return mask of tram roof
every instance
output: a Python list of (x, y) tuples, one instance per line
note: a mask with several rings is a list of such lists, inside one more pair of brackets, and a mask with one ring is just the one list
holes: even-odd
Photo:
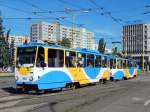
[(39, 46), (44, 47), (46, 47), (58, 49), (63, 49), (71, 51), (75, 51), (83, 53), (94, 54), (100, 55), (104, 55), (106, 54), (102, 54), (97, 51), (84, 48), (66, 48), (62, 46), (58, 45), (49, 44), (43, 43), (33, 43), (29, 44), (21, 44), (16, 47), (41, 47)]
[(97, 52), (99, 51), (93, 50), (92, 50), (84, 48), (69, 48), (71, 49), (67, 48), (63, 47), (63, 46), (51, 44), (43, 43), (32, 43), (28, 44), (21, 44), (16, 47), (41, 47), (39, 46), (44, 47), (46, 47), (58, 49), (64, 49), (70, 51), (76, 51), (82, 53), (90, 54), (99, 55), (107, 56), (109, 58), (114, 58), (126, 60), (132, 60), (133, 62), (133, 59), (129, 59), (118, 57), (117, 55), (109, 54), (110, 55), (106, 54), (104, 54)]
[(16, 47), (41, 47), (39, 46), (44, 47), (58, 48), (65, 48), (62, 46), (56, 45), (43, 43), (32, 43), (28, 44), (21, 44)]
[(105, 55), (98, 52), (99, 51), (89, 49), (83, 48), (75, 48), (74, 50), (78, 51), (76, 52), (86, 53), (98, 55)]

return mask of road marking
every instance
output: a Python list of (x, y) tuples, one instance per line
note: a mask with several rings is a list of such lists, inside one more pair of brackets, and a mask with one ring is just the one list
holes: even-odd
[(135, 101), (143, 101), (143, 98), (133, 97), (132, 100)]
[(42, 106), (48, 103), (40, 103), (40, 104), (26, 105), (17, 107), (13, 107), (1, 110), (3, 112), (22, 112), (31, 110)]
[(144, 103), (144, 106), (148, 106), (150, 102), (150, 99), (148, 100)]
[(0, 103), (7, 101), (21, 99), (19, 98), (23, 98), (23, 96), (9, 96), (1, 98), (0, 99)]
[(13, 101), (5, 103), (3, 103), (0, 105), (0, 109), (3, 108), (5, 108), (13, 106), (20, 102), (22, 100), (17, 100), (19, 101)]

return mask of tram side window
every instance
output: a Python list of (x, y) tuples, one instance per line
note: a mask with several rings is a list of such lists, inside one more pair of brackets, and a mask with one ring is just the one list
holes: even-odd
[(114, 69), (116, 69), (116, 59), (112, 60), (114, 61), (113, 66)]
[(78, 53), (77, 55), (78, 57), (77, 66), (80, 67), (85, 67), (86, 63), (86, 55), (82, 53)]
[(132, 62), (132, 67), (136, 67), (136, 63), (134, 62)]
[(64, 59), (64, 51), (63, 50), (49, 49), (48, 50), (48, 67), (63, 67)]
[(38, 52), (36, 64), (37, 67), (42, 67), (42, 63), (44, 63), (44, 58), (45, 60), (44, 55), (44, 48), (43, 47), (39, 47), (38, 50)]
[(72, 51), (66, 51), (66, 64), (65, 62), (67, 68), (68, 67), (76, 67), (77, 66), (76, 59), (76, 53)]
[(138, 65), (135, 61), (135, 67), (138, 68)]
[(121, 60), (121, 70), (123, 67), (123, 60)]
[(117, 60), (117, 68), (120, 69), (122, 68), (122, 60)]
[(117, 67), (119, 70), (120, 66), (119, 68), (120, 62), (121, 61), (117, 59)]
[(102, 67), (107, 67), (107, 58), (108, 57), (104, 56), (102, 58)]
[(95, 65), (95, 67), (101, 67), (101, 56), (96, 56)]
[(126, 60), (123, 60), (123, 68), (126, 68)]
[(110, 68), (110, 58), (107, 57), (107, 68)]
[(132, 66), (132, 65), (131, 61), (128, 61), (128, 67), (131, 68)]
[(87, 67), (94, 67), (94, 55), (90, 54), (87, 54), (87, 65), (86, 63)]
[(63, 67), (64, 65), (64, 50), (60, 50), (59, 53), (59, 67)]
[(55, 60), (57, 53), (56, 55), (56, 50), (54, 49), (48, 49), (48, 67), (55, 67)]
[(116, 62), (117, 70), (119, 67), (119, 60), (117, 58)]
[(113, 59), (110, 59), (110, 67), (112, 70), (113, 66)]
[(126, 60), (126, 68), (128, 68), (128, 60)]

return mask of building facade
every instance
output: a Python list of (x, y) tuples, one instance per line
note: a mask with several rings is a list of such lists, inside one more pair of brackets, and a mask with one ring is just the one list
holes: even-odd
[(74, 48), (80, 47), (81, 48), (86, 48), (93, 49), (93, 51), (96, 47), (95, 46), (95, 36), (93, 32), (90, 32), (88, 31), (84, 28), (76, 28), (76, 27), (74, 28), (68, 27), (61, 25), (57, 22), (53, 23), (43, 22), (39, 22), (31, 24), (30, 34), (31, 38), (31, 42), (33, 43), (40, 42), (44, 40), (49, 40), (57, 43), (57, 41), (62, 39), (63, 38), (69, 38), (71, 42), (71, 46)]
[(15, 46), (20, 44), (24, 44), (26, 40), (28, 44), (29, 42), (30, 44), (30, 37), (28, 36), (9, 36), (8, 41), (10, 45), (13, 40), (14, 42), (14, 44)]
[(150, 24), (130, 24), (132, 25), (127, 25), (123, 26), (122, 33), (122, 37), (123, 49), (126, 55), (130, 56), (137, 60), (141, 68), (143, 67), (148, 70), (150, 70)]

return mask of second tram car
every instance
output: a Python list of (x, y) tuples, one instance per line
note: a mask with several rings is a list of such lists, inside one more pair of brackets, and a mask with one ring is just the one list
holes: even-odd
[(113, 80), (121, 80), (126, 79), (124, 80), (135, 77), (139, 74), (139, 71), (138, 66), (134, 60), (121, 58), (117, 56), (112, 56), (111, 60), (110, 58), (111, 67), (110, 65), (111, 71), (111, 75), (110, 79)]

